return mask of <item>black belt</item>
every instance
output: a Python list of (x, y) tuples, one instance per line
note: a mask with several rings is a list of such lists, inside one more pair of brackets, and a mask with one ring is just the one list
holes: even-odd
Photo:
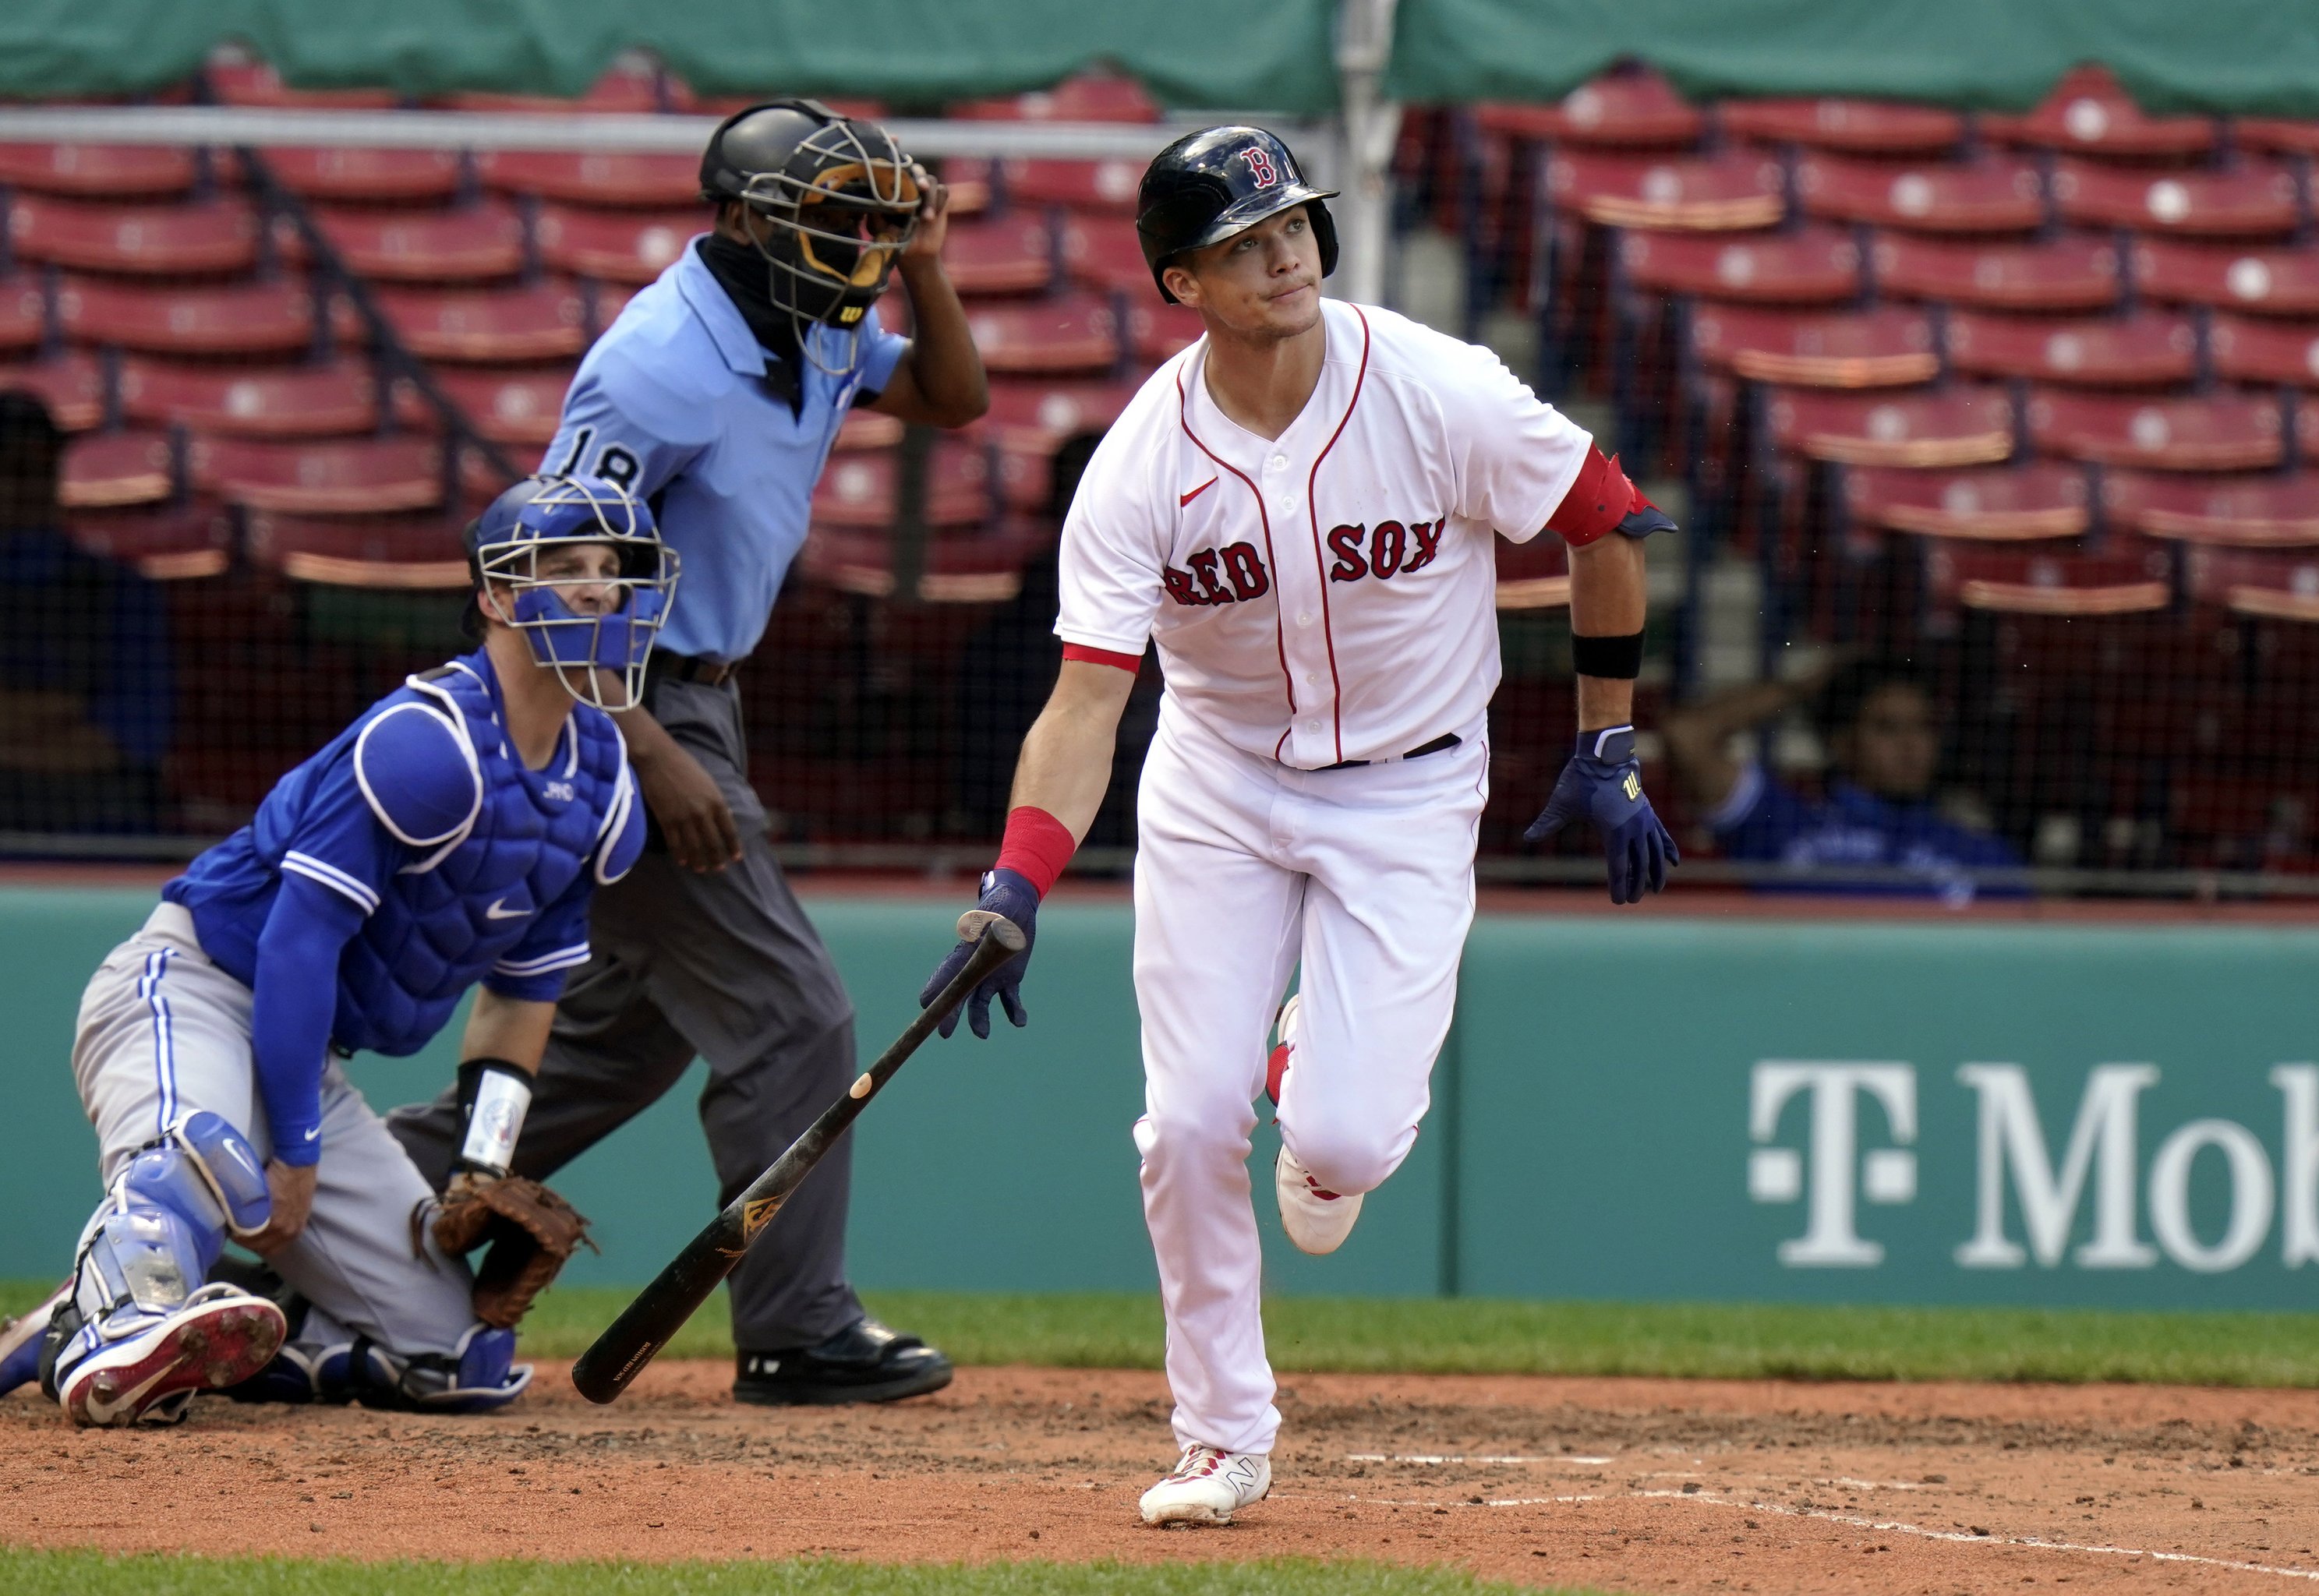
[(1462, 740), (1457, 734), (1445, 734), (1391, 759), (1380, 760), (1348, 760), (1317, 769), (1322, 771), (1334, 771), (1391, 762), (1410, 761), (1458, 746)]
[(738, 663), (717, 662), (698, 656), (690, 656), (656, 650), (650, 660), (649, 674), (656, 678), (666, 678), (713, 687), (720, 685), (738, 670)]

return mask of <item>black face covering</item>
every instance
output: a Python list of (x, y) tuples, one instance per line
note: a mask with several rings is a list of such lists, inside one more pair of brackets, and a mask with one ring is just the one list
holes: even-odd
[(763, 256), (749, 245), (714, 231), (699, 243), (701, 260), (742, 315), (755, 339), (774, 359), (769, 362), (765, 379), (773, 391), (786, 400), (794, 414), (801, 410), (802, 393), (798, 329), (790, 312), (773, 304), (770, 293), (769, 266)]

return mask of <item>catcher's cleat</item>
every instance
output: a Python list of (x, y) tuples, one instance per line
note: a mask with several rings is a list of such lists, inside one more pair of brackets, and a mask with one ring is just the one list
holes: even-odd
[(1186, 1448), (1177, 1469), (1144, 1492), (1140, 1501), (1140, 1513), (1146, 1525), (1229, 1525), (1236, 1510), (1250, 1506), (1268, 1496), (1272, 1477), (1268, 1456), (1229, 1452), (1198, 1443)]
[(58, 1391), (59, 1402), (76, 1424), (100, 1427), (174, 1422), (183, 1418), (194, 1393), (238, 1384), (265, 1366), (280, 1348), (287, 1327), (277, 1306), (224, 1285), (211, 1285), (195, 1292), (182, 1307), (115, 1339), (104, 1339), (104, 1331), (120, 1329), (111, 1318), (100, 1326), (86, 1326), (59, 1357)]
[(769, 1352), (740, 1351), (733, 1395), (739, 1401), (760, 1405), (826, 1405), (892, 1401), (937, 1391), (951, 1384), (953, 1372), (950, 1359), (916, 1337), (898, 1333), (867, 1316), (813, 1347)]

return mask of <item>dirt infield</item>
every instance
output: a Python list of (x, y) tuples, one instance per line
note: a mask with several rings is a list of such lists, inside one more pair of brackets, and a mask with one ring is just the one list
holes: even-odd
[(78, 1433), (28, 1393), (0, 1401), (0, 1541), (27, 1546), (371, 1556), (715, 1558), (811, 1554), (884, 1561), (1346, 1555), (1464, 1566), (1493, 1578), (1648, 1591), (1955, 1592), (2070, 1583), (2075, 1591), (2243, 1591), (2319, 1580), (2319, 1393), (2134, 1387), (1818, 1384), (1589, 1379), (1303, 1375), (1289, 1380), (1274, 1496), (1226, 1530), (1150, 1532), (1134, 1521), (1133, 1497), (1170, 1456), (1163, 1384), (1153, 1373), (972, 1368), (941, 1395), (888, 1409), (764, 1411), (726, 1400), (727, 1365), (678, 1364), (651, 1369), (616, 1408), (592, 1408), (570, 1391), (563, 1366), (544, 1366), (533, 1394), (506, 1414), (474, 1420), (203, 1402), (179, 1430)]

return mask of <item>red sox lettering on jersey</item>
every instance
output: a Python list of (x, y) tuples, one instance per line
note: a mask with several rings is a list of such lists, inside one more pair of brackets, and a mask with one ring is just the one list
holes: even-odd
[(1205, 384), (1205, 339), (1173, 358), (1149, 380), (1094, 455), (1064, 529), (1060, 636), (1069, 648), (1136, 657), (1156, 638), (1177, 712), (1192, 715), (1234, 746), (1304, 769), (1394, 754), (1480, 719), (1499, 676), (1492, 536), (1525, 540), (1539, 532), (1578, 476), (1592, 440), (1537, 398), (1493, 356), (1385, 311), (1325, 301), (1326, 353), (1322, 379), (1303, 414), (1270, 441), (1238, 427), (1212, 400)]

